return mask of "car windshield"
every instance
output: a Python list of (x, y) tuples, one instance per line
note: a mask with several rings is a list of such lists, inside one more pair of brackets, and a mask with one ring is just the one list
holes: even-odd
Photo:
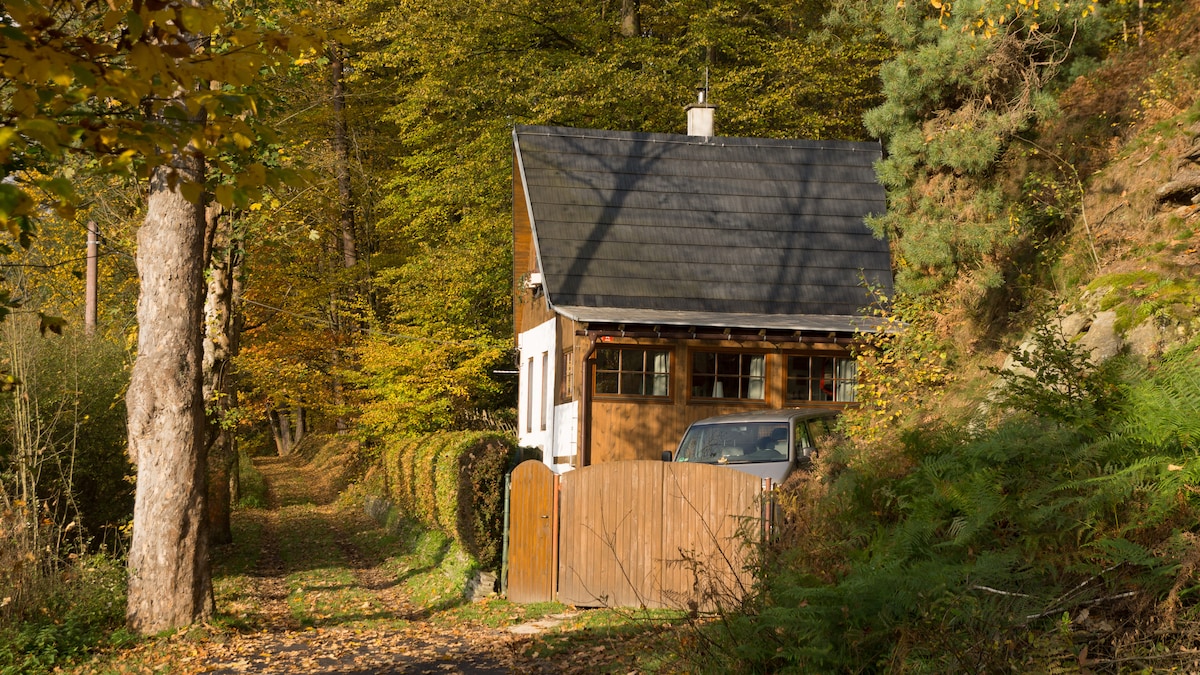
[(788, 460), (788, 422), (751, 422), (747, 423), (726, 423), (702, 425), (693, 425), (688, 431), (680, 445), (676, 457), (676, 462), (731, 463), (774, 462)]

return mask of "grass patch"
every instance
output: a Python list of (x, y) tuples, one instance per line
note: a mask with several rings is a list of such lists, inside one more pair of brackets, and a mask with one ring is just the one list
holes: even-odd
[(231, 524), (234, 543), (217, 549), (214, 556), (213, 575), (214, 596), (218, 613), (216, 622), (238, 629), (249, 629), (253, 623), (251, 617), (262, 615), (262, 608), (251, 599), (255, 598), (253, 591), (254, 581), (251, 575), (258, 563), (262, 551), (265, 525), (260, 513), (241, 513)]
[(388, 562), (388, 566), (409, 593), (414, 603), (437, 612), (464, 603), (463, 593), (468, 576), (473, 570), (473, 564), (459, 544), (439, 531), (426, 530), (415, 524), (409, 523), (402, 531), (406, 532), (404, 553)]
[(640, 673), (681, 672), (681, 661), (686, 660), (679, 647), (684, 636), (693, 635), (694, 627), (684, 612), (669, 610), (598, 609), (583, 611), (544, 633), (535, 636), (525, 650), (527, 655), (551, 661), (568, 660), (577, 668), (584, 667), (590, 673)]
[[(1139, 271), (1107, 275), (1098, 278), (1088, 285), (1090, 290), (1108, 289), (1100, 304), (1100, 309), (1116, 311), (1118, 319), (1114, 327), (1120, 332), (1127, 331), (1152, 317), (1156, 317), (1169, 322), (1189, 321), (1192, 309), (1200, 303), (1200, 282), (1193, 278), (1172, 278), (1163, 274), (1145, 270)], [(1182, 246), (1186, 248), (1189, 244), (1179, 244), (1175, 247)]]
[(265, 480), (262, 474), (254, 465), (251, 459), (245, 452), (240, 452), (238, 465), (240, 490), (237, 506), (243, 508), (265, 508), (267, 504), (267, 488)]
[(495, 628), (502, 628), (542, 619), (548, 616), (566, 612), (571, 608), (558, 602), (550, 602), (523, 604), (512, 603), (498, 595), (477, 602), (467, 603), (445, 612), (436, 619), (445, 622), (467, 622)]
[(293, 571), (285, 579), (289, 591), (287, 603), (293, 619), (302, 626), (343, 625), (363, 627), (392, 617), (389, 609), (381, 604), (369, 590), (361, 587), (332, 530), (324, 526), (325, 518), (308, 507), (292, 506), (280, 510), (281, 534), (278, 543), (279, 554), (286, 568)]

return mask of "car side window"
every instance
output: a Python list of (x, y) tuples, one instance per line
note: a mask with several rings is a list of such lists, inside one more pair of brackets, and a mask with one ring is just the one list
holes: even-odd
[(806, 424), (802, 421), (796, 423), (795, 435), (797, 448), (812, 448), (813, 446), (812, 437)]
[(817, 439), (831, 434), (833, 430), (833, 420), (826, 418), (815, 418), (807, 421), (812, 438)]

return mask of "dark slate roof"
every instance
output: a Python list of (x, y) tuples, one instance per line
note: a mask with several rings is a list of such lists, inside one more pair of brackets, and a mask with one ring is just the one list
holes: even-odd
[(841, 327), (869, 303), (863, 280), (890, 293), (892, 280), (887, 242), (874, 237), (863, 221), (865, 215), (883, 213), (886, 199), (872, 166), (880, 156), (880, 145), (872, 143), (683, 136), (545, 127), (518, 126), (514, 131), (514, 142), (529, 207), (539, 265), (547, 298), (554, 307), (570, 307), (581, 321), (619, 315), (615, 310), (638, 310), (645, 323), (684, 323), (664, 320), (675, 314), (793, 317), (792, 323), (839, 317)]

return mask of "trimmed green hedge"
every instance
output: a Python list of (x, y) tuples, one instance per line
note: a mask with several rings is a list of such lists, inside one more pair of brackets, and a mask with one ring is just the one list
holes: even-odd
[(504, 476), (517, 447), (512, 437), (494, 432), (442, 432), (420, 438), (390, 443), (385, 447), (382, 459), (387, 480), (387, 493), (401, 512), (457, 540), (483, 569), (496, 569), (500, 560), (503, 520), (503, 494)]

